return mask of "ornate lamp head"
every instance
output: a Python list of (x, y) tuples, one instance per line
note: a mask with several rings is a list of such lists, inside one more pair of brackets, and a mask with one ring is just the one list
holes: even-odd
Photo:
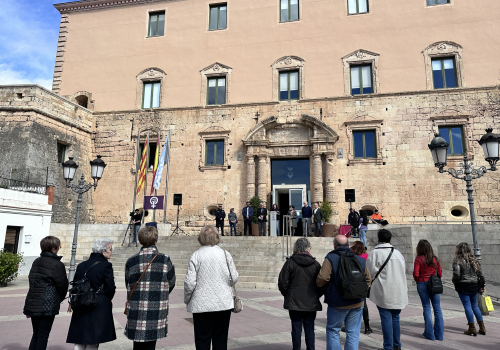
[(482, 146), (485, 157), (485, 160), (490, 164), (491, 168), (490, 170), (495, 171), (496, 169), (496, 164), (499, 159), (499, 152), (500, 136), (492, 132), (494, 130), (491, 128), (486, 129), (486, 134), (482, 136), (480, 140), (476, 141)]
[(442, 172), (445, 165), (446, 167), (447, 159), (447, 153), (449, 144), (447, 143), (445, 139), (441, 137), (439, 133), (436, 133), (434, 138), (428, 146), (431, 152), (435, 165), (435, 167), (439, 168), (440, 172)]

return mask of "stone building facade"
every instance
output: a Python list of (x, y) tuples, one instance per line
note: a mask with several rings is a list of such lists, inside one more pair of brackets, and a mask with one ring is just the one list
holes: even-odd
[[(219, 203), (240, 213), (246, 200), (257, 194), (270, 207), (277, 195), (273, 178), (273, 164), (280, 160), (308, 160), (309, 169), (294, 169), (307, 174), (307, 199), (314, 202), (330, 201), (334, 212), (332, 222), (338, 225), (346, 221), (349, 204), (344, 201), (344, 189), (356, 189), (356, 208), (380, 209), (391, 223), (468, 221), (469, 217), (464, 183), (435, 170), (427, 145), (439, 128), (459, 128), (461, 149), (449, 157), (449, 166), (457, 167), (465, 153), (479, 165), (485, 165), (481, 148), (475, 141), (491, 126), (498, 131), (498, 120), (484, 108), (489, 102), (489, 97), (497, 95), (500, 47), (498, 38), (500, 3), (488, 2), (478, 4), (460, 0), (452, 0), (443, 6), (428, 6), (425, 0), (400, 3), (369, 1), (369, 12), (350, 14), (346, 1), (299, 1), (299, 20), (291, 22), (281, 21), (279, 1), (226, 1), (227, 27), (210, 31), (210, 8), (221, 6), (220, 2), (143, 0), (125, 1), (103, 0), (85, 0), (54, 5), (61, 13), (61, 23), (54, 75), (53, 94), (37, 87), (25, 88), (44, 92), (39, 102), (54, 105), (54, 99), (88, 120), (78, 119), (78, 127), (60, 122), (55, 112), (53, 127), (46, 127), (52, 141), (67, 138), (73, 155), (83, 164), (99, 153), (108, 165), (96, 192), (88, 195), (88, 220), (99, 223), (125, 223), (132, 208), (137, 161), (137, 142), (144, 143), (149, 130), (151, 140), (170, 131), (172, 136), (166, 219), (174, 221), (178, 210), (172, 203), (173, 193), (182, 193), (181, 222), (190, 233), (214, 218), (210, 213)], [(474, 184), (478, 220), (496, 220), (500, 214), (497, 173), (489, 173)], [(444, 65), (453, 65), (454, 87), (437, 89), (434, 68), (438, 64)], [(356, 136), (370, 132), (374, 140), (370, 154), (359, 156), (354, 149)], [(218, 104), (212, 106), (208, 92), (212, 82), (220, 79), (225, 83)], [(222, 160), (213, 165), (207, 161), (207, 151), (217, 140), (223, 148)], [(23, 87), (5, 87), (4, 105), (16, 103), (16, 91)], [(163, 18), (163, 35), (151, 35), (151, 18)], [(22, 120), (6, 123), (1, 132), (11, 135)], [(151, 93), (152, 100), (146, 103), (145, 90), (157, 83), (159, 94)], [(359, 69), (360, 86), (362, 94), (356, 94), (355, 69)], [(14, 117), (15, 111), (4, 109), (3, 120)], [(294, 98), (282, 98), (283, 84), (288, 84), (288, 94)], [(65, 213), (52, 216), (54, 222), (63, 222)], [(293, 88), (290, 78), (291, 73), (296, 73), (297, 81)], [(138, 207), (142, 206), (142, 194), (135, 199)], [(158, 193), (165, 193), (164, 178)], [(456, 208), (462, 212), (459, 216), (450, 214)], [(432, 30), (437, 20), (441, 30)], [(23, 124), (22, 133), (32, 127)], [(153, 178), (148, 171), (148, 187)], [(362, 78), (368, 68), (369, 79)]]

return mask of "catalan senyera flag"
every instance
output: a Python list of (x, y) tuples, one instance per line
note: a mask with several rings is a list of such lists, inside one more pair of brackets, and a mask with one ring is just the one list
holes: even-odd
[(148, 137), (144, 147), (140, 163), (139, 171), (138, 172), (139, 177), (138, 179), (136, 193), (139, 194), (144, 187), (147, 171), (147, 161), (146, 157), (147, 153), (147, 146), (149, 143), (149, 137)]
[(154, 189), (155, 191), (154, 184), (154, 179), (155, 179), (158, 167), (159, 159), (159, 155), (160, 141), (159, 136), (158, 134), (156, 148), (154, 165), (153, 170), (153, 180), (151, 185), (150, 196), (153, 195)]

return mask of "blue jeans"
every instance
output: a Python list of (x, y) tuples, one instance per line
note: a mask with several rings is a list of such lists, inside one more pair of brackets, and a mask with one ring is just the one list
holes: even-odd
[(314, 224), (314, 228), (315, 230), (314, 235), (319, 237), (322, 236), (321, 223), (322, 222), (315, 222)]
[(384, 350), (391, 350), (395, 347), (401, 347), (400, 336), (400, 309), (385, 309), (377, 306), (380, 316), (383, 335), (383, 344)]
[(316, 318), (316, 311), (312, 312), (298, 311), (289, 310), (289, 314), (291, 321), (292, 326), (292, 330), (291, 334), (292, 336), (293, 350), (301, 350), (301, 340), (302, 326), (304, 329), (306, 346), (308, 350), (315, 350), (315, 343), (314, 322)]
[(345, 323), (345, 329), (346, 337), (344, 350), (357, 350), (359, 345), (359, 337), (362, 318), (362, 313), (363, 307), (352, 309), (341, 309), (333, 307), (328, 307), (327, 312), (327, 325), (326, 330), (327, 350), (341, 350), (341, 346), (339, 336), (340, 329), (343, 323)]
[(466, 316), (468, 323), (473, 323), (474, 321), (474, 316), (476, 317), (477, 321), (483, 321), (483, 318), (480, 310), (477, 303), (477, 294), (472, 295), (468, 295), (460, 294), (459, 292), (459, 296), (462, 303), (464, 307)]
[[(440, 306), (440, 294), (429, 294), (427, 290), (427, 282), (417, 282), (417, 290), (420, 297), (423, 308), (423, 315), (425, 323), (425, 330), (423, 334), (426, 339), (433, 340), (443, 340), (444, 330), (444, 324), (443, 315)], [(433, 328), (431, 308), (431, 303), (434, 314), (435, 319)]]
[(141, 227), (141, 225), (134, 225), (134, 238), (132, 243), (134, 243), (138, 242), (138, 233)]
[(360, 228), (359, 230), (359, 234), (360, 240), (363, 244), (366, 248), (367, 246), (366, 237), (366, 233), (367, 229), (364, 229)]
[(230, 235), (233, 236), (233, 227), (234, 229), (234, 236), (236, 236), (236, 224), (238, 223), (234, 222), (235, 223), (229, 222), (230, 226)]

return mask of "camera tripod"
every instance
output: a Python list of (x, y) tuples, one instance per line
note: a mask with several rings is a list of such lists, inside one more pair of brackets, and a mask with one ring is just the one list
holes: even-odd
[(176, 205), (178, 206), (177, 213), (177, 222), (175, 230), (172, 233), (172, 235), (177, 234), (179, 234), (179, 232), (185, 233), (179, 226), (179, 215), (180, 205)]
[(129, 231), (130, 229), (129, 238), (129, 245), (130, 243), (130, 238), (131, 236), (134, 232), (134, 224), (132, 219), (131, 219), (128, 225), (123, 238), (122, 242), (122, 246), (123, 246), (127, 236), (127, 234)]

